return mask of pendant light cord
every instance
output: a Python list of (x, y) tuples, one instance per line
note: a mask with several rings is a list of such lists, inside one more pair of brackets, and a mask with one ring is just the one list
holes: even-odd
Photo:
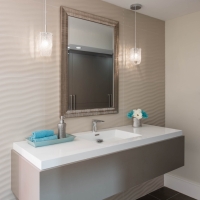
[(47, 14), (46, 7), (46, 0), (44, 0), (44, 11), (45, 19), (44, 17), (45, 21), (44, 19), (45, 25), (45, 34), (47, 31), (47, 27), (46, 23), (47, 19), (46, 14)]
[(135, 6), (135, 51), (136, 49), (136, 10), (137, 6)]

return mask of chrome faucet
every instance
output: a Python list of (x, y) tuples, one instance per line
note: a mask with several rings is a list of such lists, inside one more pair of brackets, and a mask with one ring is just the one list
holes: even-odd
[(97, 123), (101, 123), (105, 121), (99, 120), (93, 120), (92, 123), (92, 130), (94, 133), (97, 132)]

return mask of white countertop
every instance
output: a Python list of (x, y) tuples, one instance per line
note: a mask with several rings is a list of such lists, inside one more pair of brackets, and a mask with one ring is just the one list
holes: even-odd
[[(108, 130), (116, 129), (138, 134), (142, 135), (141, 137), (125, 139), (125, 140), (118, 141), (114, 143), (101, 143), (101, 144), (86, 140), (78, 138), (78, 137), (72, 142), (48, 146), (35, 148), (30, 145), (25, 141), (17, 142), (13, 143), (13, 149), (39, 169), (44, 170), (51, 168), (82, 161), (84, 160), (93, 158), (125, 150), (157, 142), (177, 137), (183, 135), (181, 130), (178, 130), (161, 127), (147, 125), (143, 125), (143, 127), (138, 128), (134, 128), (130, 126), (117, 127), (109, 129), (103, 129)], [(81, 135), (79, 133), (73, 135)]]

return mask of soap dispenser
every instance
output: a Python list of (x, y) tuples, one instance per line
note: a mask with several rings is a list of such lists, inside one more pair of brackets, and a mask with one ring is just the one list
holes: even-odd
[(64, 122), (64, 118), (65, 117), (61, 116), (60, 123), (58, 125), (58, 139), (66, 138), (66, 123)]

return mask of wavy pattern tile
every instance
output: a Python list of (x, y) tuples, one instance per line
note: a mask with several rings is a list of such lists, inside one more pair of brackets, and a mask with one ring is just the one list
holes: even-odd
[[(129, 60), (129, 49), (134, 46), (134, 16), (132, 12), (98, 0), (47, 0), (47, 19), (48, 31), (53, 32), (53, 52), (51, 58), (43, 58), (39, 57), (38, 46), (38, 33), (43, 30), (43, 0), (0, 0), (0, 77), (0, 186), (0, 200), (16, 200), (10, 189), (10, 152), (13, 142), (22, 140), (29, 135), (36, 129), (50, 128), (56, 131), (59, 115), (59, 105), (60, 97), (59, 93), (60, 55), (60, 23), (59, 9), (61, 5), (91, 13), (116, 20), (120, 21), (120, 39), (119, 43), (120, 47), (119, 58), (119, 114), (113, 115), (97, 116), (106, 122), (102, 124), (98, 128), (106, 128), (131, 124), (131, 120), (126, 118), (126, 113), (131, 109), (140, 107), (144, 109), (149, 113), (150, 117), (145, 123), (164, 126), (165, 122), (165, 71), (164, 22), (144, 15), (138, 15), (138, 43), (142, 49), (142, 62), (140, 67), (136, 67), (131, 64)], [(162, 177), (141, 186), (111, 198), (116, 200), (123, 196), (126, 200), (130, 199), (134, 199), (136, 194), (142, 194), (155, 189), (163, 184)], [(91, 129), (91, 122), (93, 117), (87, 117), (85, 118), (67, 119), (67, 132), (70, 133), (81, 131), (86, 131)]]

